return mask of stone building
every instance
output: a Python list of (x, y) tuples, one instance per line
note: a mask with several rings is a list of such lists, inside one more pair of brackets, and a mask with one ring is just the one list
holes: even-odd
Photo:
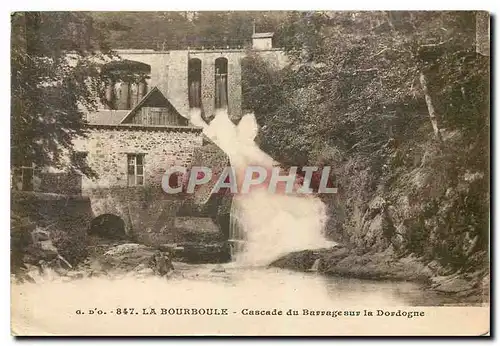
[[(186, 117), (191, 107), (202, 108), (205, 115), (209, 118), (217, 108), (227, 108), (230, 115), (238, 118), (242, 114), (241, 63), (248, 52), (243, 48), (207, 49), (192, 49), (169, 51), (141, 50), (117, 50), (120, 60), (109, 62), (105, 67), (107, 78), (105, 95), (97, 112), (86, 115), (90, 130), (88, 138), (74, 140), (76, 150), (100, 176), (97, 180), (71, 176), (51, 168), (43, 168), (35, 173), (31, 167), (19, 168), (13, 180), (13, 189), (76, 194), (84, 193), (90, 189), (100, 188), (154, 185), (160, 187), (162, 174), (168, 166), (175, 165), (189, 166), (194, 150), (203, 144), (201, 130), (190, 125)], [(277, 66), (283, 66), (286, 62), (283, 51), (272, 46), (273, 33), (255, 33), (253, 37), (252, 50)], [(124, 75), (134, 76), (127, 80)]]
[[(107, 77), (104, 97), (98, 110), (93, 113), (86, 114), (89, 129), (88, 138), (74, 138), (74, 147), (77, 155), (88, 163), (98, 176), (94, 179), (50, 167), (20, 167), (13, 172), (12, 190), (31, 191), (89, 198), (92, 217), (91, 226), (112, 220), (116, 224), (123, 224), (127, 232), (141, 233), (138, 238), (147, 243), (168, 242), (178, 240), (171, 230), (195, 226), (199, 229), (210, 229), (206, 220), (184, 219), (178, 216), (184, 202), (163, 192), (161, 183), (164, 172), (170, 166), (191, 166), (194, 157), (199, 165), (205, 156), (199, 154), (207, 147), (207, 152), (213, 151), (213, 145), (207, 146), (200, 129), (191, 125), (186, 117), (191, 107), (202, 108), (205, 116), (209, 118), (217, 108), (227, 108), (229, 113), (236, 118), (242, 115), (241, 62), (249, 51), (245, 49), (228, 47), (227, 49), (191, 49), (171, 51), (137, 50), (117, 50), (121, 59), (107, 64), (104, 69)], [(272, 33), (253, 35), (253, 50), (278, 66), (283, 66), (286, 62), (283, 52), (272, 47)]]
[[(119, 110), (129, 109), (135, 105), (144, 93), (144, 88), (156, 86), (177, 110), (181, 114), (187, 114), (190, 107), (202, 108), (207, 116), (213, 114), (216, 108), (228, 108), (229, 114), (236, 117), (241, 116), (242, 93), (241, 88), (241, 63), (247, 53), (246, 49), (229, 47), (225, 49), (193, 49), (166, 51), (144, 50), (117, 50), (121, 58), (130, 63), (129, 68), (141, 66), (140, 70), (148, 77), (147, 82), (143, 81), (128, 83), (110, 81), (107, 96), (111, 108)], [(272, 33), (259, 33), (253, 35), (253, 43), (252, 50), (277, 66), (282, 66), (286, 61), (283, 51), (272, 47)]]
[(161, 180), (166, 168), (175, 165), (187, 167), (191, 162), (194, 150), (202, 144), (201, 130), (189, 125), (187, 119), (180, 115), (167, 99), (162, 94), (157, 87), (153, 87), (132, 110), (110, 110), (89, 114), (88, 119), (90, 130), (88, 138), (75, 140), (75, 150), (85, 155), (90, 167), (95, 170), (99, 177), (96, 181), (85, 178), (82, 184), (83, 191), (96, 188), (147, 186), (161, 187)]

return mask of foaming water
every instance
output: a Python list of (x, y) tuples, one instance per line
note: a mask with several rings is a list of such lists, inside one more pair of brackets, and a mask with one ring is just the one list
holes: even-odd
[[(332, 246), (322, 235), (326, 219), (325, 205), (316, 197), (271, 194), (264, 190), (256, 190), (249, 194), (235, 196), (232, 210), (234, 214), (233, 225), (242, 231), (245, 242), (244, 251), (238, 254), (236, 262), (221, 265), (190, 265), (174, 263), (175, 271), (167, 278), (141, 274), (137, 272), (116, 272), (102, 277), (86, 277), (79, 279), (58, 276), (49, 270), (44, 276), (34, 276), (35, 283), (11, 284), (11, 329), (18, 334), (39, 335), (232, 335), (299, 335), (306, 330), (309, 335), (334, 335), (342, 332), (351, 333), (354, 323), (362, 323), (363, 328), (369, 327), (374, 321), (344, 317), (320, 316), (312, 317), (309, 311), (344, 311), (361, 313), (366, 309), (402, 308), (419, 305), (442, 305), (444, 299), (423, 290), (417, 284), (397, 282), (381, 282), (321, 276), (315, 273), (300, 273), (263, 266), (281, 255), (294, 251)], [(208, 132), (230, 157), (232, 165), (239, 171), (248, 164), (262, 163), (267, 168), (272, 160), (253, 143), (255, 119), (247, 118), (236, 128), (223, 113)], [(226, 309), (228, 316), (173, 315), (161, 314), (170, 309)], [(281, 310), (285, 316), (288, 310), (295, 310), (300, 315), (291, 319), (287, 317), (276, 319), (269, 316), (248, 316), (248, 310)], [(117, 312), (126, 308), (135, 312), (125, 315)], [(373, 327), (373, 333), (385, 333), (380, 327)], [(335, 317), (336, 329), (331, 327)], [(385, 324), (391, 328), (392, 319)], [(407, 325), (415, 326), (412, 319)], [(339, 328), (341, 322), (345, 329)]]
[[(310, 335), (334, 335), (352, 330), (351, 324), (358, 324), (361, 329), (373, 323), (373, 319), (359, 319), (355, 317), (311, 316), (311, 311), (345, 311), (362, 313), (367, 309), (374, 311), (381, 309), (394, 311), (400, 309), (411, 311), (419, 310), (415, 306), (442, 305), (443, 299), (430, 294), (414, 283), (394, 282), (382, 282), (321, 276), (313, 273), (298, 273), (275, 268), (248, 268), (233, 262), (223, 266), (225, 270), (214, 272), (221, 265), (188, 265), (176, 263), (174, 275), (169, 278), (150, 276), (144, 277), (134, 273), (119, 273), (109, 276), (74, 279), (49, 274), (35, 277), (36, 283), (12, 284), (11, 295), (11, 329), (19, 334), (32, 335), (230, 335), (238, 334), (265, 335), (298, 335), (306, 332)], [(169, 309), (212, 309), (227, 310), (226, 316), (174, 314), (165, 313)], [(275, 310), (282, 311), (284, 317), (248, 316), (248, 311)], [(297, 311), (299, 315), (291, 318), (285, 314), (291, 309)], [(128, 314), (118, 313), (118, 309), (128, 309)], [(415, 320), (408, 320), (409, 327), (415, 324)], [(375, 328), (374, 332), (383, 332)], [(388, 320), (389, 324), (396, 322)]]
[(235, 215), (237, 226), (243, 230), (245, 241), (243, 251), (234, 255), (237, 262), (259, 266), (268, 264), (279, 257), (295, 251), (323, 248), (333, 246), (335, 242), (328, 242), (322, 234), (326, 220), (326, 216), (324, 204), (319, 199), (311, 197), (271, 194), (266, 191), (260, 190), (247, 195), (235, 197), (233, 202), (237, 206)]
[[(242, 264), (249, 264), (258, 266), (267, 264), (281, 256), (294, 251), (332, 247), (335, 243), (326, 240), (323, 234), (327, 218), (326, 205), (316, 196), (304, 194), (300, 195), (284, 194), (269, 192), (265, 184), (247, 192), (233, 196), (233, 205), (231, 209), (231, 224), (230, 237), (233, 241), (233, 247), (240, 251), (235, 252), (235, 260)], [(276, 163), (271, 157), (260, 149), (254, 141), (258, 131), (256, 121), (253, 113), (244, 115), (238, 125), (234, 125), (225, 111), (219, 111), (209, 125), (204, 123), (196, 112), (190, 117), (194, 123), (203, 127), (203, 133), (210, 138), (227, 154), (234, 169), (238, 186), (240, 186), (247, 167), (256, 165), (270, 171)], [(240, 246), (240, 240), (244, 240), (244, 246)]]
[[(89, 322), (96, 333), (112, 333), (105, 322), (107, 317), (89, 317), (87, 313), (91, 309), (101, 310), (110, 315), (118, 308), (132, 308), (142, 316), (144, 309), (155, 308), (159, 315), (161, 308), (206, 309), (213, 308), (228, 309), (230, 315), (241, 319), (242, 309), (276, 309), (285, 311), (296, 309), (302, 313), (303, 309), (312, 310), (360, 310), (368, 308), (382, 308), (437, 304), (438, 300), (415, 284), (400, 282), (384, 282), (326, 277), (311, 273), (298, 273), (275, 268), (248, 268), (232, 262), (224, 266), (224, 272), (214, 272), (215, 265), (190, 265), (176, 264), (174, 275), (168, 279), (154, 276), (142, 277), (136, 273), (118, 273), (109, 277), (95, 277), (69, 280), (50, 273), (43, 276), (34, 277), (37, 283), (12, 284), (12, 326), (23, 326), (33, 332), (52, 333), (73, 331)], [(148, 328), (147, 320), (143, 318), (136, 320), (142, 322), (137, 327), (145, 332), (154, 334), (166, 328), (160, 324), (153, 330)], [(176, 323), (183, 324), (180, 316), (175, 316)], [(80, 310), (87, 314), (81, 317), (75, 313)], [(134, 319), (133, 315), (120, 318)], [(120, 333), (128, 334), (124, 329)]]

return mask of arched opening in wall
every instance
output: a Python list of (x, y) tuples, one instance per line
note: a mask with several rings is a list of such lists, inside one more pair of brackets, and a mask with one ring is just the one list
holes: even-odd
[(201, 59), (193, 58), (188, 61), (188, 82), (189, 104), (190, 108), (201, 108), (201, 63)]
[(228, 90), (227, 86), (228, 70), (228, 60), (222, 57), (215, 60), (215, 109), (220, 109), (227, 108), (228, 104)]
[(93, 235), (109, 239), (126, 239), (125, 222), (118, 216), (111, 214), (102, 214), (92, 220), (88, 232), (89, 235)]
[(105, 78), (105, 96), (103, 102), (107, 109), (124, 110), (129, 110), (136, 106), (146, 94), (148, 90), (147, 80), (150, 78), (151, 66), (142, 62), (127, 60), (114, 61), (107, 64), (102, 68), (102, 73)]

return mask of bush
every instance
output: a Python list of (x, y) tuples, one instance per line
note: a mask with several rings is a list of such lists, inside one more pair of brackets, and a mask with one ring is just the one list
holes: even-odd
[(10, 233), (11, 239), (11, 246), (10, 250), (11, 256), (11, 273), (17, 273), (23, 265), (23, 258), (29, 245), (31, 244), (31, 231), (35, 230), (35, 225), (25, 218), (24, 219), (12, 213), (11, 218), (11, 229)]
[(80, 219), (75, 219), (70, 222), (62, 222), (55, 226), (51, 230), (51, 235), (53, 243), (57, 248), (59, 252), (73, 267), (85, 259), (88, 255), (89, 239), (87, 233), (87, 228), (88, 224), (86, 220)]

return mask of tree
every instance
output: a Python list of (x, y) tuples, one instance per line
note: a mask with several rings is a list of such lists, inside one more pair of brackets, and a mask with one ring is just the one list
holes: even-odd
[[(319, 142), (325, 142), (340, 148), (345, 152), (363, 152), (371, 157), (375, 147), (381, 148), (389, 139), (406, 139), (417, 134), (416, 129), (426, 120), (438, 139), (442, 128), (453, 129), (459, 127), (464, 130), (473, 128), (465, 107), (470, 103), (458, 100), (451, 109), (450, 104), (441, 102), (448, 100), (451, 94), (465, 87), (466, 98), (488, 94), (475, 93), (471, 83), (478, 87), (484, 84), (484, 76), (489, 76), (485, 60), (475, 54), (475, 12), (314, 12), (308, 13), (292, 12), (279, 29), (284, 38), (282, 43), (293, 65), (276, 77), (280, 84), (275, 110), (255, 108), (261, 122), (275, 136), (296, 138), (305, 133)], [(284, 120), (275, 114), (292, 111), (301, 108), (301, 117), (292, 128), (281, 129)], [(245, 90), (252, 90), (251, 99), (269, 100), (269, 86), (274, 83), (269, 81)], [(488, 116), (479, 118), (481, 125), (475, 127), (483, 130)], [(277, 152), (287, 152), (285, 143)], [(484, 100), (477, 100), (476, 105), (485, 104)], [(468, 63), (467, 68), (459, 68), (462, 63)], [(287, 102), (283, 102), (282, 95), (287, 95)], [(427, 120), (421, 116), (428, 112)]]
[[(292, 64), (280, 72), (273, 72), (266, 62), (258, 59), (244, 68), (242, 77), (251, 83), (243, 88), (243, 99), (251, 99), (250, 105), (255, 112), (259, 123), (261, 148), (279, 161), (297, 165), (324, 162), (334, 168), (340, 187), (341, 198), (332, 197), (328, 202), (333, 216), (348, 217), (330, 228), (333, 234), (343, 233), (347, 242), (363, 238), (365, 217), (359, 217), (374, 197), (383, 197), (397, 211), (400, 196), (412, 199), (407, 210), (414, 214), (400, 221), (403, 230), (401, 243), (393, 242), (394, 227), (384, 234), (385, 246), (391, 244), (402, 251), (412, 252), (457, 268), (466, 264), (474, 267), (481, 256), (470, 255), (486, 249), (488, 241), (489, 167), (489, 57), (476, 53), (476, 12), (442, 12), (335, 12), (291, 13), (278, 30), (284, 35), (284, 48)], [(413, 182), (419, 175), (427, 177), (420, 187)], [(360, 240), (355, 245), (364, 246)]]
[(70, 167), (89, 175), (94, 174), (73, 152), (73, 139), (77, 136), (86, 136), (84, 112), (96, 109), (98, 97), (102, 92), (102, 82), (100, 68), (111, 53), (103, 38), (106, 27), (95, 21), (88, 14), (81, 12), (18, 12), (12, 14), (12, 37), (11, 58), (12, 84), (11, 113), (11, 166), (27, 165), (61, 167), (67, 167), (64, 157), (70, 157)]
[(134, 48), (164, 50), (174, 49), (201, 48), (210, 49), (214, 47), (220, 48), (231, 47), (245, 47), (251, 44), (251, 39), (254, 24), (258, 32), (264, 32), (271, 31), (275, 32), (275, 43), (278, 47), (281, 43), (281, 36), (279, 30), (279, 25), (286, 17), (288, 12), (284, 11), (199, 11), (191, 12), (169, 11), (167, 12), (93, 12), (92, 16), (96, 19), (108, 23), (110, 40), (113, 44), (113, 48)]

